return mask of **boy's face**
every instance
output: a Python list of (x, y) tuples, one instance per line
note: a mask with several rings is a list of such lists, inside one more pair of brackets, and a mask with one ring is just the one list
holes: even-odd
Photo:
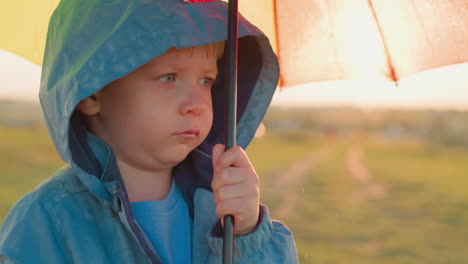
[(171, 168), (180, 162), (205, 139), (211, 128), (213, 118), (211, 92), (211, 87), (217, 75), (217, 55), (207, 47), (196, 47), (187, 49), (171, 49), (126, 76), (111, 83), (96, 94), (96, 100), (99, 104), (99, 111), (91, 123), (92, 131), (109, 144), (119, 160), (135, 168), (147, 171)]

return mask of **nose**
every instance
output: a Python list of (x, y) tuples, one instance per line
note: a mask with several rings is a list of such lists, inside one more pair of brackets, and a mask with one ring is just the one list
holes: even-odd
[(184, 115), (199, 115), (205, 111), (207, 109), (208, 105), (206, 100), (207, 100), (206, 96), (204, 96), (202, 89), (201, 90), (198, 86), (194, 86), (190, 88), (184, 96), (184, 101), (181, 108), (181, 113)]

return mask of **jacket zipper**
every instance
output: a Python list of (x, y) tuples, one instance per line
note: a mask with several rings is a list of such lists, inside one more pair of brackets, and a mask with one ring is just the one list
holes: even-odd
[[(119, 200), (120, 206), (125, 206), (123, 208), (127, 222), (130, 226), (131, 230), (137, 239), (144, 251), (147, 256), (153, 264), (163, 264), (162, 262), (156, 254), (153, 248), (149, 245), (147, 240), (144, 238), (143, 231), (136, 225), (135, 220), (130, 212), (131, 212), (130, 205), (127, 199), (127, 193), (121, 188), (121, 184), (117, 183), (115, 194)], [(118, 210), (122, 210), (122, 208), (118, 208)]]

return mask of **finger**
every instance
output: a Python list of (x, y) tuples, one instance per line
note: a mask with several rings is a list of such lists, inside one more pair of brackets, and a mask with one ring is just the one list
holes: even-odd
[(240, 213), (243, 209), (242, 205), (245, 200), (245, 199), (238, 198), (236, 199), (231, 199), (220, 202), (216, 207), (216, 213), (218, 217), (222, 219), (227, 215), (231, 215), (235, 216), (235, 215)]
[[(244, 199), (230, 199), (232, 200), (227, 200), (219, 204), (216, 208), (216, 213), (222, 221), (226, 215), (232, 215), (234, 219), (234, 235), (241, 233), (245, 234), (249, 231), (254, 227), (258, 220), (258, 213), (259, 205), (257, 204), (250, 203)], [(225, 222), (221, 221), (223, 226)]]
[(251, 199), (243, 197), (244, 198), (238, 198), (225, 200), (216, 205), (216, 214), (221, 218), (227, 215), (231, 215), (235, 216), (241, 213), (246, 213), (247, 216), (249, 212), (253, 212), (258, 211), (259, 202), (253, 199)]
[(212, 152), (212, 160), (213, 168), (215, 168), (221, 155), (223, 154), (225, 150), (225, 146), (222, 144), (217, 144), (213, 147)]
[(236, 146), (224, 152), (217, 160), (215, 166), (218, 170), (219, 169), (232, 166), (233, 167), (245, 168), (250, 167), (252, 166), (250, 161), (247, 155), (244, 150), (240, 147)]
[(225, 200), (238, 198), (245, 197), (246, 197), (252, 194), (255, 194), (255, 189), (251, 188), (253, 190), (250, 190), (248, 185), (245, 185), (237, 184), (235, 185), (227, 185), (223, 186), (217, 190), (214, 191), (215, 204), (217, 204)]
[(217, 190), (223, 186), (243, 183), (244, 182), (250, 182), (257, 183), (259, 182), (258, 178), (252, 168), (240, 168), (228, 167), (219, 170), (215, 172), (211, 185), (213, 191)]

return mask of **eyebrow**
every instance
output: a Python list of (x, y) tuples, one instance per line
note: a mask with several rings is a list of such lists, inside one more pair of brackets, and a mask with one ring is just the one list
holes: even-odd
[(204, 74), (210, 74), (212, 73), (216, 75), (217, 76), (219, 72), (218, 67), (213, 68), (215, 69), (203, 69), (200, 71)]
[[(176, 71), (182, 71), (188, 68), (184, 63), (180, 62), (169, 62), (171, 63), (166, 63), (162, 68), (160, 64), (155, 64), (155, 68), (158, 69), (162, 69), (160, 68), (167, 69), (168, 69)], [(217, 65), (213, 67), (204, 65), (203, 64), (198, 66), (202, 74), (215, 74), (217, 77), (219, 70), (217, 66)]]

